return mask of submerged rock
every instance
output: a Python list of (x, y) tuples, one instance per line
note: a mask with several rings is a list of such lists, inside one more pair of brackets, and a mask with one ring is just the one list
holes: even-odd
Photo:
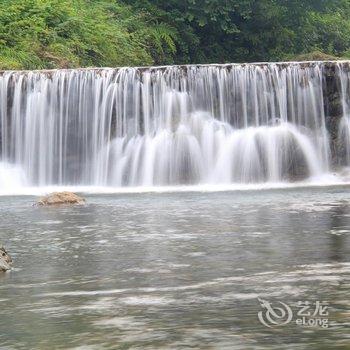
[(42, 206), (56, 205), (69, 204), (83, 204), (85, 203), (85, 199), (71, 192), (55, 192), (53, 193), (48, 195), (40, 199), (37, 203), (37, 205)]
[(11, 258), (3, 247), (0, 246), (0, 272), (4, 272), (11, 269), (12, 260)]

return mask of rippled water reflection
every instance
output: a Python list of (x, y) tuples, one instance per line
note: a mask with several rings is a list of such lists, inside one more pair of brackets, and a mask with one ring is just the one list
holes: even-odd
[[(345, 348), (350, 345), (350, 198), (349, 187), (210, 193), (187, 193), (90, 195), (86, 206), (59, 208), (45, 208), (31, 207), (34, 197), (0, 197), (0, 242), (4, 243), (14, 259), (15, 267), (13, 271), (0, 277), (0, 345), (6, 349), (203, 349), (316, 349)], [(330, 302), (329, 317), (330, 329), (300, 327), (294, 323), (271, 330), (259, 323), (257, 315), (261, 308), (257, 297), (272, 301), (282, 301), (294, 307), (299, 300)]]

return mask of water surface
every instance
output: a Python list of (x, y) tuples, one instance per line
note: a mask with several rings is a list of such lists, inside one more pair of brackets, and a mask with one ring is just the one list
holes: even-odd
[[(0, 240), (12, 255), (14, 262), (14, 270), (0, 277), (0, 347), (4, 349), (288, 349), (311, 349), (350, 348), (350, 196), (349, 187), (222, 192), (212, 193), (196, 192), (87, 195), (87, 206), (52, 208), (31, 207), (36, 197), (26, 196), (0, 197)], [(296, 311), (297, 301), (325, 301), (329, 303), (329, 328), (296, 326), (294, 320), (285, 326), (269, 328), (259, 323), (258, 312), (262, 310), (258, 297), (276, 304), (280, 300)]]

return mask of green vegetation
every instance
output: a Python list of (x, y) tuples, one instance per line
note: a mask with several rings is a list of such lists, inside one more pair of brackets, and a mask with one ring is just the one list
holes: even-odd
[(35, 69), (61, 67), (98, 66), (145, 65), (154, 63), (153, 57), (163, 57), (166, 51), (170, 54), (175, 53), (175, 30), (164, 23), (158, 25), (154, 22), (147, 19), (146, 14), (140, 11), (136, 12), (129, 7), (118, 2), (113, 4), (109, 1), (98, 1), (38, 0), (2, 0), (0, 6), (0, 69)]
[(350, 57), (350, 0), (110, 0), (0, 0), (0, 69), (31, 69), (97, 66), (123, 66), (156, 64), (267, 61), (301, 59), (329, 59), (333, 57)]
[(309, 53), (292, 56), (288, 58), (287, 57), (287, 61), (332, 61), (337, 60), (340, 58), (332, 55), (326, 54), (320, 51), (314, 51)]

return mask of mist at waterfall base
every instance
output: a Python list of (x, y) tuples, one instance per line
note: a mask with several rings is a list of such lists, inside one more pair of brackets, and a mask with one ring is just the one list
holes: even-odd
[[(179, 66), (138, 68), (68, 70), (21, 72), (3, 72), (0, 78), (1, 161), (0, 166), (0, 194), (34, 194), (58, 188), (73, 189), (87, 192), (146, 191), (245, 189), (317, 184), (316, 185), (350, 182), (347, 169), (350, 165), (349, 72), (346, 63), (335, 63), (341, 94), (342, 116), (338, 124), (337, 136), (339, 148), (332, 151), (332, 140), (326, 125), (323, 63), (289, 64)], [(341, 153), (340, 162), (334, 162), (334, 154)]]

